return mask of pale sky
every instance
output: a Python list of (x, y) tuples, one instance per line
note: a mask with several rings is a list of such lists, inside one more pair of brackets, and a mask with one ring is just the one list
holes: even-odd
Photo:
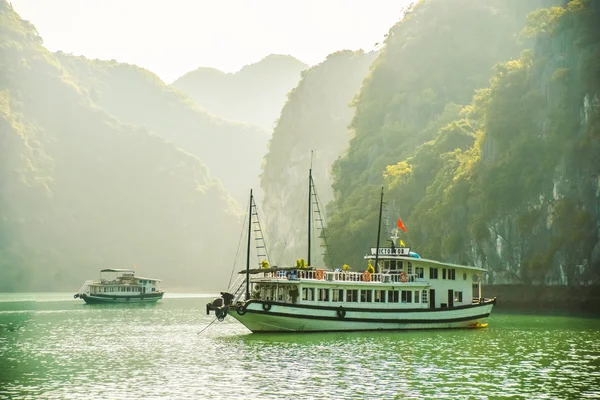
[(312, 66), (323, 61), (328, 54), (344, 49), (372, 51), (376, 42), (381, 42), (391, 26), (399, 20), (402, 8), (412, 0), (158, 0), (9, 0), (20, 17), (33, 23), (42, 37), (47, 48), (52, 51), (60, 50), (90, 58), (110, 59), (139, 65), (150, 70), (169, 83), (185, 73), (200, 67), (213, 67), (226, 72), (235, 72), (243, 66), (257, 61), (270, 54), (289, 54)]

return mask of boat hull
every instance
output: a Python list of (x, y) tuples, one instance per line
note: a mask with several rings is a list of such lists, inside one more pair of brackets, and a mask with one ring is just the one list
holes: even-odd
[(83, 294), (79, 296), (88, 304), (122, 303), (149, 303), (156, 302), (162, 298), (165, 292), (158, 292), (156, 293), (150, 293), (139, 295), (120, 296), (118, 295), (106, 295), (96, 294), (92, 295), (88, 294)]
[(337, 307), (309, 307), (283, 303), (268, 303), (260, 301), (251, 301), (244, 305), (232, 306), (227, 313), (236, 319), (253, 332), (315, 332), (399, 330), (424, 329), (473, 328), (485, 326), (484, 321), (490, 314), (495, 302), (495, 298), (481, 303), (459, 307), (435, 309), (365, 309)]

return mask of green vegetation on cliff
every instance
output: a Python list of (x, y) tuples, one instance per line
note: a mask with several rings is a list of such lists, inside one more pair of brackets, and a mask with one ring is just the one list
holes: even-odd
[(176, 149), (174, 145), (140, 127), (124, 124), (105, 112), (87, 88), (61, 64), (61, 59), (45, 49), (33, 26), (20, 18), (6, 1), (0, 0), (0, 210), (0, 291), (33, 291), (76, 290), (84, 280), (96, 277), (101, 267), (130, 267), (135, 263), (142, 274), (162, 278), (167, 287), (206, 289), (224, 286), (226, 277), (211, 274), (208, 270), (213, 267), (202, 260), (223, 258), (229, 249), (230, 238), (237, 235), (240, 210), (218, 180), (211, 177), (205, 165), (196, 157)]
[[(456, 261), (486, 265), (491, 271), (491, 280), (496, 282), (551, 283), (580, 284), (599, 280), (598, 227), (600, 130), (598, 124), (600, 101), (598, 87), (600, 80), (600, 31), (597, 26), (600, 10), (592, 1), (571, 1), (566, 8), (556, 7), (537, 11), (532, 14), (524, 34), (535, 38), (535, 48), (523, 52), (520, 59), (499, 65), (488, 89), (479, 92), (471, 106), (465, 108), (464, 119), (459, 122), (470, 127), (469, 132), (476, 138), (472, 147), (438, 152), (432, 156), (446, 163), (428, 171), (414, 163), (414, 170), (426, 175), (427, 189), (421, 202), (406, 202), (410, 225), (414, 227), (410, 239), (422, 245), (428, 254)], [(387, 170), (396, 194), (408, 191), (414, 186), (414, 179), (398, 180), (401, 170), (396, 166)]]
[[(346, 152), (333, 166), (335, 199), (330, 206), (331, 214), (329, 228), (335, 253), (345, 253), (352, 266), (362, 262), (362, 256), (376, 236), (378, 202), (380, 187), (384, 184), (383, 175), (386, 168), (410, 156), (417, 147), (435, 138), (442, 127), (456, 119), (462, 106), (469, 103), (475, 90), (488, 84), (494, 64), (518, 55), (519, 49), (515, 37), (524, 25), (527, 7), (532, 7), (535, 2), (497, 1), (459, 1), (423, 0), (414, 5), (400, 22), (390, 29), (384, 47), (375, 61), (371, 71), (354, 102), (356, 112), (350, 127), (354, 135)], [(392, 197), (388, 196), (390, 202), (387, 207), (391, 217), (406, 217), (405, 213), (399, 216)], [(336, 260), (336, 266), (345, 260)]]
[[(384, 181), (389, 191), (387, 208), (393, 216), (401, 216), (409, 232), (403, 240), (425, 257), (460, 263), (476, 264), (491, 269), (490, 282), (587, 283), (599, 280), (600, 246), (598, 242), (599, 126), (600, 31), (597, 22), (600, 18), (598, 3), (584, 0), (572, 0), (566, 8), (555, 7), (533, 11), (521, 36), (533, 48), (522, 52), (520, 58), (508, 62), (516, 49), (516, 37), (526, 2), (516, 9), (514, 2), (493, 2), (497, 11), (491, 13), (490, 2), (469, 2), (460, 7), (460, 17), (447, 10), (443, 17), (457, 22), (467, 14), (488, 28), (487, 33), (497, 38), (496, 47), (470, 26), (470, 34), (454, 24), (452, 39), (462, 43), (458, 49), (442, 43), (429, 62), (421, 62), (422, 79), (407, 81), (414, 58), (406, 54), (410, 29), (423, 29), (423, 18), (434, 19), (432, 12), (448, 6), (436, 1), (422, 1), (391, 31), (384, 50), (356, 102), (357, 111), (352, 126), (356, 134), (345, 157), (336, 164), (336, 199), (330, 232), (335, 233), (334, 245), (351, 250), (362, 244), (361, 250), (351, 254), (352, 260), (358, 260), (368, 243), (373, 243), (376, 229), (377, 189)], [(481, 82), (494, 63), (503, 59), (488, 82)], [(479, 74), (468, 68), (456, 70), (459, 61), (470, 67), (475, 60)], [(406, 59), (404, 63), (391, 63), (393, 55)], [(400, 82), (396, 85), (383, 86), (385, 80)], [(464, 98), (470, 91), (473, 99), (470, 105)], [(394, 75), (395, 65), (406, 73)], [(419, 39), (424, 40), (428, 33), (420, 32)], [(431, 48), (423, 43), (418, 48)], [(431, 32), (444, 31), (438, 27)]]

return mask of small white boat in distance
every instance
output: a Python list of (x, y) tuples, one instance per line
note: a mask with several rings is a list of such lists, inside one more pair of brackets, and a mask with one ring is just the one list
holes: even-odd
[(100, 303), (126, 303), (155, 302), (163, 298), (164, 292), (160, 288), (159, 279), (140, 277), (135, 277), (135, 270), (131, 269), (102, 269), (100, 280), (89, 280), (85, 282), (78, 292), (74, 296), (75, 299), (80, 298), (89, 304)]

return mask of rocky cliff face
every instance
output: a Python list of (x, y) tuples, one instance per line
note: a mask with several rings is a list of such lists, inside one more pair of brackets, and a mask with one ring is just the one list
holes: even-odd
[[(308, 175), (313, 150), (312, 171), (322, 212), (321, 217), (325, 217), (325, 206), (333, 198), (331, 165), (342, 154), (350, 139), (347, 128), (353, 114), (349, 104), (368, 73), (369, 67), (375, 57), (375, 53), (341, 51), (328, 56), (324, 62), (305, 71), (299, 84), (290, 94), (275, 128), (264, 162), (261, 183), (264, 194), (263, 208), (268, 228), (271, 233), (272, 254), (283, 259), (272, 261), (292, 263), (298, 258), (305, 258), (307, 249)], [(319, 232), (315, 231), (313, 245), (314, 263), (323, 263)]]

